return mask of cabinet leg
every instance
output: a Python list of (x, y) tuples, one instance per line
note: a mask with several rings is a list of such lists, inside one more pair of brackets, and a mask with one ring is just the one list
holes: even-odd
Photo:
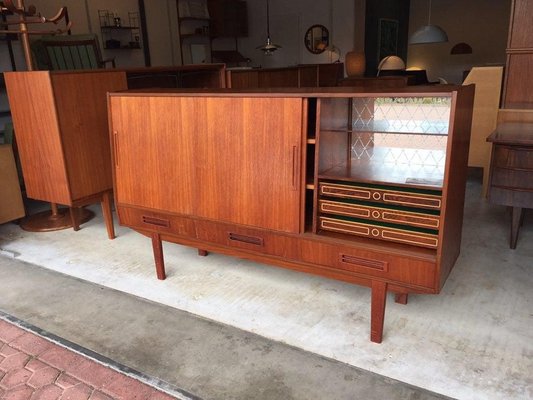
[(387, 289), (387, 283), (379, 281), (372, 281), (371, 292), (371, 328), (370, 341), (377, 343), (381, 343), (382, 341), (384, 321)]
[(153, 233), (151, 236), (155, 263), (156, 269), (156, 275), (159, 280), (163, 280), (166, 278), (164, 262), (163, 251), (162, 243), (160, 235), (157, 233)]
[(199, 249), (198, 250), (198, 256), (202, 256), (204, 257), (208, 255), (208, 251), (207, 250)]
[(107, 230), (108, 238), (113, 240), (116, 236), (115, 235), (113, 219), (111, 207), (111, 192), (107, 191), (109, 192), (104, 192), (102, 197), (101, 204), (102, 212)]
[(69, 207), (69, 212), (72, 226), (74, 231), (76, 231), (80, 230), (80, 224), (76, 214), (76, 209), (73, 207)]
[(408, 302), (408, 294), (406, 293), (396, 293), (395, 296), (395, 301), (396, 303), (406, 305)]
[(520, 225), (522, 220), (523, 210), (521, 207), (513, 207), (512, 210), (511, 236), (510, 239), (510, 248), (512, 249), (516, 249)]

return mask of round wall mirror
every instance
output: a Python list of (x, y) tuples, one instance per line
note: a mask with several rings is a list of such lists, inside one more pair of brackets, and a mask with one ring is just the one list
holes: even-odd
[(304, 42), (307, 50), (314, 54), (319, 54), (325, 51), (329, 44), (329, 31), (325, 26), (316, 24), (312, 26), (307, 30), (304, 38)]

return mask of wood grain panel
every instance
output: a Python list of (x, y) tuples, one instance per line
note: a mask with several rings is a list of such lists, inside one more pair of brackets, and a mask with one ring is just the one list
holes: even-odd
[(64, 156), (54, 98), (54, 94), (49, 71), (38, 71), (34, 72), (8, 72), (4, 73), (9, 100), (23, 173), (27, 196), (31, 198), (46, 201), (67, 205), (71, 205), (71, 199), (65, 166)]
[(506, 108), (533, 108), (533, 90), (531, 90), (531, 82), (533, 82), (533, 49), (531, 53), (527, 54), (527, 53), (522, 54), (518, 53), (509, 55), (507, 65), (507, 77), (504, 102)]
[(200, 217), (288, 232), (299, 232), (301, 183), (300, 172), (302, 145), (301, 140), (302, 99), (272, 98), (198, 98), (194, 99), (183, 99), (192, 109), (205, 111), (205, 113), (188, 114), (185, 118), (190, 122), (191, 129), (187, 134), (196, 137), (197, 193), (195, 201), (195, 214)]
[(533, 48), (533, 2), (530, 0), (514, 0), (513, 7), (509, 39), (509, 47), (514, 49), (519, 48)]
[(112, 189), (112, 181), (111, 160), (108, 129), (106, 93), (127, 89), (125, 74), (121, 72), (109, 72), (103, 73), (99, 72), (89, 73), (52, 74), (51, 78), (55, 96), (57, 109), (61, 111), (58, 115), (60, 129), (72, 199), (73, 201), (99, 192)]
[(111, 133), (114, 151), (116, 202), (158, 210), (163, 210), (180, 214), (192, 214), (195, 200), (193, 192), (197, 179), (194, 164), (197, 160), (194, 143), (197, 130), (201, 132), (203, 127), (191, 123), (191, 114), (205, 115), (205, 110), (196, 107), (187, 99), (161, 97), (153, 98), (141, 96), (131, 97), (110, 96)]

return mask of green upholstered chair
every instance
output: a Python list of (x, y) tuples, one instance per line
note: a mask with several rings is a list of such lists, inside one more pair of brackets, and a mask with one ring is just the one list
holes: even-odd
[(36, 69), (42, 70), (69, 70), (105, 68), (107, 63), (111, 63), (112, 67), (116, 67), (114, 59), (102, 59), (98, 38), (96, 34), (80, 34), (78, 35), (70, 35), (44, 36), (32, 42), (32, 50)]

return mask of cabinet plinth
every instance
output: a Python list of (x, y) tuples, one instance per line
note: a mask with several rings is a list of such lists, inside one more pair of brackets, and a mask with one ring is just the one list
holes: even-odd
[[(467, 87), (449, 87), (431, 94), (409, 90), (392, 93), (362, 93), (322, 90), (269, 93), (238, 91), (181, 92), (163, 93), (125, 92), (109, 94), (110, 124), (113, 143), (115, 196), (120, 222), (152, 238), (158, 278), (164, 277), (164, 264), (160, 241), (167, 241), (208, 250), (372, 287), (371, 341), (382, 342), (386, 291), (395, 292), (399, 301), (405, 304), (407, 293), (439, 293), (459, 254), (464, 200), (473, 89)], [(389, 168), (393, 174), (382, 173)]]

